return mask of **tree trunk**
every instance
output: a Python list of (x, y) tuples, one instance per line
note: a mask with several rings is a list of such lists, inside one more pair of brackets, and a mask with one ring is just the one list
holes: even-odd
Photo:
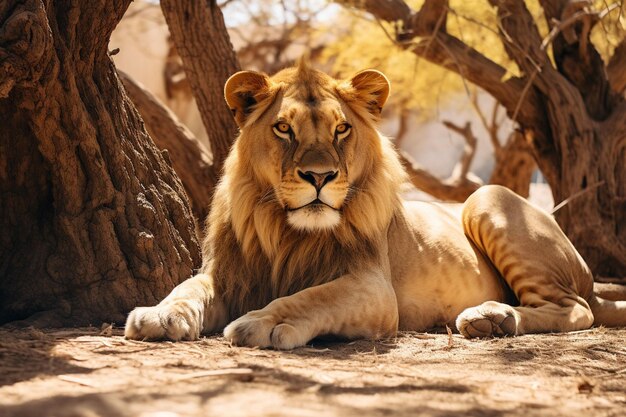
[(166, 160), (174, 169), (181, 180), (191, 204), (196, 220), (198, 236), (202, 236), (202, 227), (209, 211), (214, 187), (217, 182), (218, 174), (214, 169), (212, 162), (213, 158), (209, 150), (201, 143), (193, 135), (178, 119), (175, 114), (171, 111), (152, 94), (122, 71), (117, 71), (129, 96), (144, 120), (146, 128), (156, 145), (160, 149)]
[(226, 104), (223, 94), (224, 85), (229, 77), (240, 69), (236, 56), (226, 29), (222, 13), (215, 0), (190, 1), (186, 0), (162, 0), (160, 4), (177, 51), (182, 59), (184, 69), (190, 84), (211, 143), (215, 171), (219, 173), (236, 135), (237, 129), (231, 111)]
[(124, 322), (124, 313), (136, 306), (156, 303), (200, 265), (200, 255), (190, 208), (180, 181), (147, 134), (140, 116), (124, 92), (107, 51), (110, 34), (131, 0), (4, 0), (0, 5), (0, 204), (0, 323), (31, 317), (30, 323), (41, 325), (94, 324), (101, 321)]
[[(566, 201), (565, 205), (555, 213), (558, 222), (597, 276), (620, 277), (622, 283), (626, 284), (626, 102), (613, 111), (611, 117), (600, 123), (592, 123), (593, 129), (586, 131), (579, 131), (577, 136), (573, 136), (572, 132), (554, 132), (554, 134), (567, 135), (573, 139), (568, 145), (567, 151), (562, 153), (562, 167), (559, 173), (559, 181), (553, 191), (555, 202)], [(572, 115), (568, 109), (554, 109), (553, 118), (561, 123), (571, 119)]]
[(531, 149), (524, 137), (524, 134), (518, 131), (513, 131), (509, 137), (505, 145), (494, 150), (495, 162), (494, 169), (491, 175), (489, 183), (501, 185), (508, 187), (519, 195), (526, 198), (529, 196), (529, 189), (533, 174), (537, 166), (531, 152)]
[[(544, 50), (540, 47), (542, 41), (532, 17), (523, 2), (512, 0), (490, 0), (497, 9), (503, 39), (510, 38), (511, 42), (503, 42), (508, 53), (526, 74), (536, 74), (530, 78), (546, 109), (547, 124), (523, 126), (533, 132), (544, 131), (532, 144), (539, 167), (550, 183), (555, 202), (568, 201), (555, 215), (559, 224), (595, 274), (623, 277), (626, 284), (626, 104), (621, 96), (610, 88), (604, 64), (591, 43), (582, 20), (569, 28), (560, 28), (553, 42), (554, 68)], [(549, 25), (553, 26), (567, 19), (571, 10), (587, 3), (571, 3), (566, 0), (542, 0), (542, 5)]]

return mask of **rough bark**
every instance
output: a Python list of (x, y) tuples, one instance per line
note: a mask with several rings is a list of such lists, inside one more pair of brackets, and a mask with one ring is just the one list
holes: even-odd
[(95, 0), (87, 2), (76, 0), (4, 0), (0, 7), (0, 210), (0, 323), (32, 316), (30, 322), (41, 325), (86, 324), (104, 321), (123, 322), (125, 313), (136, 305), (154, 304), (200, 265), (200, 254), (190, 209), (181, 183), (145, 131), (141, 118), (124, 91), (106, 49), (110, 35), (131, 0)]
[[(626, 277), (626, 107), (623, 96), (617, 94), (621, 81), (613, 75), (611, 90), (604, 64), (589, 39), (590, 29), (603, 14), (593, 11), (590, 3), (564, 0), (541, 0), (547, 21), (553, 32), (546, 41), (540, 37), (535, 21), (522, 0), (488, 0), (497, 11), (499, 36), (509, 56), (516, 62), (522, 75), (503, 82), (504, 69), (458, 39), (446, 33), (444, 12), (446, 1), (427, 0), (419, 12), (412, 11), (403, 0), (369, 1), (340, 1), (368, 11), (378, 18), (392, 22), (399, 28), (396, 34), (399, 45), (432, 62), (457, 73), (486, 91), (502, 104), (510, 118), (517, 122), (524, 133), (532, 136), (531, 148), (536, 161), (551, 187), (556, 202), (568, 201), (556, 214), (559, 224), (597, 275)], [(553, 41), (555, 67), (548, 57), (545, 46)], [(611, 73), (620, 74), (621, 57), (615, 56)], [(433, 25), (433, 10), (440, 10), (437, 24)], [(419, 19), (420, 14), (431, 19)]]
[[(117, 71), (130, 98), (143, 118), (147, 130), (156, 145), (161, 151), (166, 160), (174, 169), (180, 178), (191, 203), (197, 225), (203, 225), (209, 210), (214, 187), (217, 182), (217, 175), (212, 164), (212, 156), (209, 150), (201, 143), (193, 135), (178, 119), (174, 113), (170, 110), (151, 93), (122, 71)], [(199, 237), (202, 231), (198, 230)]]
[(231, 111), (226, 104), (223, 95), (223, 88), (227, 79), (240, 68), (227, 32), (221, 11), (215, 0), (192, 1), (184, 0), (162, 0), (160, 3), (175, 46), (182, 60), (186, 75), (189, 81), (211, 143), (211, 149), (216, 172), (220, 172), (224, 160), (236, 135), (237, 129)]
[(489, 181), (490, 184), (496, 184), (505, 186), (512, 190), (521, 196), (527, 198), (529, 194), (532, 176), (537, 166), (532, 155), (530, 147), (522, 132), (518, 131), (513, 131), (505, 144), (500, 146), (494, 150), (494, 155), (495, 161), (494, 168)]

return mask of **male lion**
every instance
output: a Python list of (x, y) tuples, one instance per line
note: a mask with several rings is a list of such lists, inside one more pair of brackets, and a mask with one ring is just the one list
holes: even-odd
[(226, 161), (222, 180), (216, 189), (203, 246), (204, 263), (201, 273), (177, 286), (157, 307), (137, 307), (128, 317), (125, 332), (126, 338), (188, 340), (224, 329), (225, 338), (238, 345), (292, 349), (322, 335), (374, 339), (394, 336), (398, 329), (422, 331), (447, 324), (469, 338), (587, 329), (595, 323), (613, 326), (626, 325), (626, 302), (606, 301), (594, 295), (591, 271), (552, 218), (504, 187), (483, 186), (461, 206), (402, 201), (399, 190), (407, 177), (389, 140), (377, 132), (376, 125), (389, 93), (389, 82), (383, 74), (374, 70), (361, 71), (349, 80), (337, 80), (302, 63), (298, 68), (285, 69), (272, 77), (248, 70), (234, 74), (225, 84), (225, 97), (241, 131)]

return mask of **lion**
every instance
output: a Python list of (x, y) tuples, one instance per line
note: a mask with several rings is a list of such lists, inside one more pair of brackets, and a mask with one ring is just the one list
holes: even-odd
[(582, 330), (595, 325), (626, 326), (626, 302), (604, 300), (594, 295), (593, 278), (587, 265), (552, 217), (502, 186), (482, 186), (461, 205), (408, 201), (400, 198), (407, 176), (391, 142), (376, 129), (390, 91), (389, 81), (379, 70), (363, 70), (347, 80), (337, 80), (303, 62), (294, 68), (284, 69), (273, 76), (251, 71), (236, 72), (225, 84), (225, 98), (241, 130), (224, 165), (223, 176), (215, 191), (203, 247), (204, 263), (199, 274), (181, 283), (157, 306), (135, 308), (126, 319), (125, 337), (146, 340), (191, 340), (223, 330), (224, 337), (235, 345), (292, 350), (320, 336), (377, 339), (393, 337), (400, 330), (424, 331), (448, 325), (468, 338)]

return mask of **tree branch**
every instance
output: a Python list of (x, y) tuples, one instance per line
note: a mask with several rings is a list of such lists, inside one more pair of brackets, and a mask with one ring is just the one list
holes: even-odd
[(553, 56), (558, 69), (580, 92), (590, 116), (596, 120), (604, 120), (620, 98), (611, 88), (605, 69), (603, 60), (589, 39), (590, 33), (593, 26), (619, 5), (614, 4), (601, 11), (594, 10), (592, 3), (588, 1), (540, 0), (546, 20), (551, 28), (551, 32), (541, 45), (545, 47), (551, 40), (553, 47)]
[(407, 171), (411, 181), (415, 187), (441, 200), (463, 202), (475, 191), (483, 184), (477, 177), (470, 178), (469, 169), (476, 151), (477, 140), (471, 130), (471, 126), (469, 122), (462, 127), (454, 124), (449, 121), (443, 121), (446, 127), (462, 136), (465, 140), (466, 144), (462, 155), (459, 161), (453, 170), (452, 174), (446, 179), (439, 179), (424, 169), (416, 162), (412, 158), (409, 154), (403, 151), (399, 152), (403, 165)]
[(426, 170), (421, 167), (418, 163), (413, 160), (409, 154), (403, 151), (399, 151), (399, 155), (402, 163), (408, 174), (413, 185), (417, 188), (441, 200), (446, 201), (464, 202), (471, 194), (479, 188), (482, 184), (469, 180), (453, 183), (446, 180), (441, 180)]
[(395, 135), (394, 141), (398, 147), (403, 140), (408, 132), (409, 126), (409, 121), (410, 111), (402, 103), (399, 112), (399, 125)]
[(498, 26), (505, 49), (510, 58), (515, 61), (519, 68), (532, 79), (534, 84), (545, 94), (550, 87), (543, 77), (544, 73), (551, 74), (550, 69), (552, 69), (547, 53), (541, 48), (542, 40), (534, 20), (523, 1), (517, 0), (489, 0), (490, 4), (497, 8)]
[(408, 29), (411, 31), (412, 37), (419, 36), (431, 36), (439, 31), (446, 32), (446, 24), (448, 9), (448, 0), (426, 0), (418, 13), (414, 13), (411, 17), (411, 25)]
[(626, 90), (626, 39), (623, 39), (619, 45), (616, 48), (607, 66), (607, 72), (609, 81), (614, 92), (619, 93), (624, 93)]
[(339, 0), (338, 3), (371, 13), (374, 16), (379, 19), (389, 22), (408, 22), (414, 11), (402, 0)]
[[(447, 10), (447, 2), (434, 0), (426, 1), (419, 12), (415, 12), (402, 0), (387, 0), (383, 1), (373, 0), (338, 0), (339, 3), (350, 5), (370, 13), (378, 19), (393, 23), (400, 27), (396, 31), (397, 45), (432, 63), (441, 66), (458, 74), (472, 83), (484, 89), (505, 107), (510, 118), (517, 111), (516, 118), (519, 123), (526, 126), (541, 125), (545, 119), (536, 92), (532, 89), (523, 95), (527, 80), (514, 77), (502, 81), (507, 73), (506, 69), (486, 57), (457, 38), (447, 33), (441, 21)], [(425, 39), (414, 40), (419, 36)]]
[(492, 109), (491, 120), (488, 121), (478, 101), (478, 96), (477, 89), (473, 91), (471, 99), (472, 105), (484, 128), (488, 133), (495, 155), (501, 150), (502, 146), (500, 142), (498, 134), (500, 126), (500, 122), (498, 122), (498, 111), (500, 107), (499, 102), (495, 101)]
[(446, 120), (442, 122), (448, 129), (453, 131), (463, 137), (466, 143), (463, 153), (459, 161), (455, 167), (451, 176), (452, 182), (457, 182), (468, 176), (469, 169), (475, 155), (477, 143), (478, 142), (472, 131), (470, 122), (468, 122), (462, 127), (453, 123), (453, 122)]

